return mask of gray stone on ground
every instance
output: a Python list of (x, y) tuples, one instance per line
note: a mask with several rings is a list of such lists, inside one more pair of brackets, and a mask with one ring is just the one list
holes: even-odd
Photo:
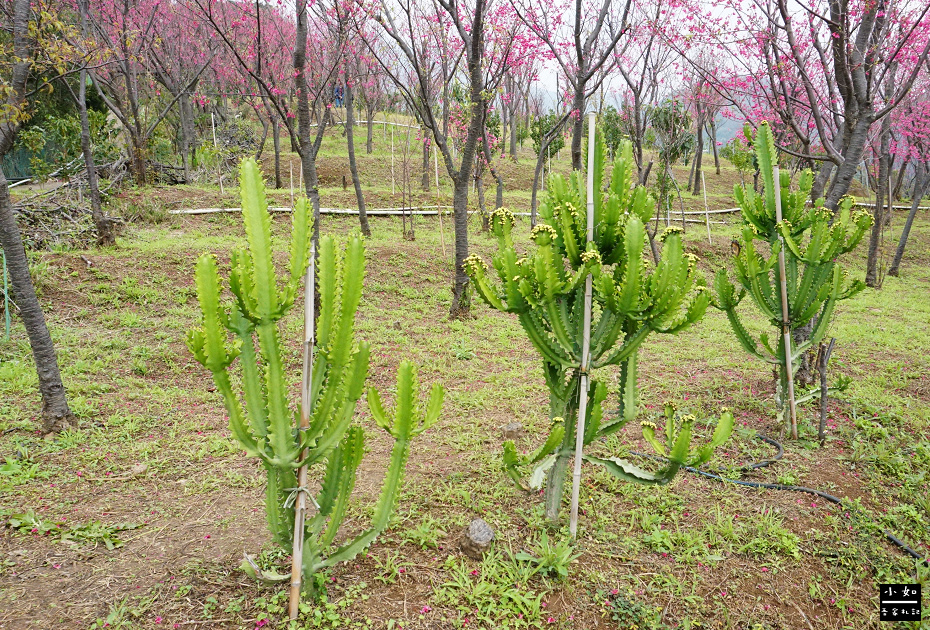
[(464, 553), (468, 556), (474, 559), (481, 559), (484, 554), (489, 548), (495, 537), (494, 531), (482, 518), (475, 518), (469, 525), (463, 537), (461, 546)]
[(511, 422), (504, 426), (502, 430), (504, 440), (515, 440), (523, 435), (524, 428), (521, 422)]

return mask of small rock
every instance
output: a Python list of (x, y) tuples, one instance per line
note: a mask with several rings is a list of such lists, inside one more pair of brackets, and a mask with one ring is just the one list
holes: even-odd
[(137, 476), (144, 475), (148, 470), (148, 464), (143, 462), (142, 463), (138, 463), (131, 467), (130, 472), (130, 476)]
[(511, 422), (504, 426), (502, 430), (504, 440), (514, 440), (522, 436), (524, 432), (524, 428), (521, 422)]
[(400, 321), (395, 321), (393, 324), (393, 328), (399, 331), (402, 330), (402, 326)]
[(491, 528), (483, 519), (475, 518), (469, 525), (464, 534), (461, 545), (463, 552), (468, 556), (474, 559), (480, 559), (488, 549), (495, 537), (494, 531)]

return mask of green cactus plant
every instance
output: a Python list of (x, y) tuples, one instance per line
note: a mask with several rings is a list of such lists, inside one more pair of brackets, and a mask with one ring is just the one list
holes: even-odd
[[(259, 458), (267, 474), (266, 517), (274, 541), (290, 551), (294, 534), (293, 498), (298, 491), (296, 471), (301, 465), (325, 467), (319, 494), (311, 500), (317, 512), (305, 522), (302, 572), (304, 585), (312, 586), (315, 572), (352, 558), (370, 544), (387, 526), (398, 497), (411, 440), (438, 420), (444, 391), (439, 384), (433, 386), (425, 414), (419, 413), (415, 366), (405, 361), (399, 366), (396, 411), (390, 418), (382, 407), (377, 391), (369, 389), (368, 398), (374, 420), (395, 439), (385, 480), (370, 528), (336, 549), (330, 548), (343, 521), (364, 449), (364, 430), (351, 424), (357, 402), (364, 392), (369, 360), (369, 344), (354, 341), (355, 316), (361, 297), (365, 263), (363, 240), (357, 235), (350, 237), (344, 254), (340, 253), (332, 237), (321, 238), (318, 265), (319, 308), (313, 369), (310, 378), (309, 427), (298, 429), (299, 413), (288, 404), (288, 381), (278, 323), (292, 307), (309, 259), (311, 216), (305, 198), (294, 206), (289, 265), (281, 288), (272, 259), (271, 226), (261, 175), (255, 160), (244, 160), (240, 169), (242, 208), (248, 247), (232, 254), (229, 281), (232, 303), (223, 303), (215, 256), (203, 253), (196, 263), (196, 285), (202, 313), (201, 326), (188, 332), (187, 345), (198, 361), (211, 372), (229, 415), (231, 433), (248, 455)], [(233, 363), (239, 358), (241, 392), (233, 390)]]
[[(792, 333), (815, 320), (809, 337), (791, 348), (791, 365), (796, 369), (804, 353), (818, 344), (825, 337), (838, 301), (850, 298), (865, 287), (858, 279), (845, 284), (846, 271), (837, 263), (838, 257), (855, 249), (871, 225), (872, 217), (864, 211), (850, 212), (854, 199), (848, 196), (842, 200), (836, 214), (823, 207), (822, 198), (809, 208), (807, 202), (813, 183), (813, 173), (808, 169), (801, 173), (796, 190), (792, 191), (789, 173), (782, 172), (776, 189), (773, 170), (777, 155), (770, 126), (765, 121), (759, 125), (754, 144), (756, 158), (765, 190), (761, 196), (751, 187), (735, 186), (735, 194), (744, 223), (739, 239), (734, 243), (736, 287), (729, 279), (726, 268), (716, 271), (712, 304), (725, 312), (739, 343), (752, 355), (777, 366), (778, 380), (776, 402), (787, 424), (789, 412), (786, 397), (788, 375), (786, 364), (778, 255), (784, 241), (785, 269), (788, 303), (788, 327)], [(776, 332), (777, 342), (773, 345), (767, 332), (760, 334), (758, 340), (748, 331), (736, 310), (747, 294)], [(780, 194), (782, 222), (776, 220), (776, 194)]]
[[(629, 141), (622, 146), (605, 193), (594, 198), (594, 240), (587, 244), (584, 184), (578, 172), (567, 179), (553, 175), (539, 213), (543, 221), (531, 231), (536, 251), (524, 258), (518, 254), (513, 241), (514, 214), (503, 208), (492, 213), (492, 230), (499, 243), (492, 262), (499, 284), (489, 279), (490, 271), (480, 257), (470, 256), (465, 265), (479, 295), (492, 308), (517, 315), (530, 341), (541, 355), (550, 396), (549, 413), (553, 424), (544, 445), (526, 457), (518, 457), (513, 441), (504, 444), (505, 471), (521, 485), (525, 468), (533, 466), (529, 484), (537, 488), (546, 478), (546, 514), (550, 520), (557, 520), (568, 462), (574, 453), (581, 371), (613, 365), (619, 366), (619, 410), (616, 416), (607, 418), (602, 407), (608, 390), (602, 382), (591, 379), (584, 444), (615, 432), (636, 417), (638, 410), (637, 351), (650, 333), (677, 333), (701, 319), (710, 300), (695, 267), (696, 258), (683, 252), (680, 228), (668, 228), (662, 235), (662, 260), (653, 267), (643, 255), (647, 242), (646, 225), (655, 204), (643, 186), (632, 186), (636, 169)], [(601, 465), (620, 479), (647, 484), (667, 484), (683, 464), (697, 463), (701, 456), (689, 454), (692, 419), (684, 418), (674, 446), (668, 452), (669, 463), (656, 473), (647, 471), (623, 460), (585, 455), (585, 461)], [(590, 338), (590, 365), (582, 366), (582, 327), (585, 277), (592, 274), (594, 310)], [(594, 190), (602, 191), (605, 147), (600, 139), (595, 143)], [(724, 412), (718, 425), (722, 441), (732, 430), (732, 415)]]

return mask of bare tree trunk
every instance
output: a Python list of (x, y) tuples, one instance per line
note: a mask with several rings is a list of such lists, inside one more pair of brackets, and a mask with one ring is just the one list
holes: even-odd
[(821, 164), (813, 183), (810, 195), (811, 202), (814, 202), (822, 197), (835, 165), (832, 162), (826, 161)]
[(470, 297), (467, 289), (468, 277), (464, 269), (464, 262), (468, 255), (468, 225), (467, 206), (468, 190), (470, 183), (470, 169), (462, 168), (459, 172), (459, 177), (453, 179), (453, 214), (455, 249), (455, 274), (454, 278), (452, 303), (450, 307), (450, 314), (454, 317), (459, 318), (468, 316), (470, 309)]
[[(5, 174), (0, 166), (0, 244), (3, 248), (12, 285), (13, 298), (29, 338), (37, 372), (40, 393), (43, 401), (43, 426), (46, 431), (58, 431), (75, 421), (67, 403), (66, 392), (62, 382), (54, 346), (35, 292), (21, 235), (14, 213)], [(12, 70), (8, 79), (4, 105), (13, 112), (21, 111), (26, 105), (26, 90), (32, 46), (29, 30), (30, 0), (15, 0), (12, 4), (13, 20), (12, 27)], [(16, 117), (7, 116), (0, 124), (0, 163), (13, 144), (19, 125)]]
[(425, 138), (428, 134), (424, 131), (423, 133), (425, 139), (421, 142), (422, 148), (421, 181), (421, 189), (428, 192), (430, 189), (430, 144)]
[[(18, 309), (29, 339), (36, 367), (40, 392), (43, 402), (42, 413), (44, 430), (57, 431), (75, 421), (67, 404), (66, 392), (62, 382), (54, 346), (35, 292), (21, 235), (14, 213), (5, 175), (0, 165), (0, 239), (12, 284), (13, 299)], [(27, 105), (26, 94), (30, 62), (33, 54), (29, 20), (30, 0), (14, 0), (12, 7), (12, 68), (1, 105), (13, 112), (23, 111)], [(20, 124), (16, 116), (6, 116), (0, 124), (0, 162), (12, 146)]]
[(359, 177), (355, 153), (354, 142), (354, 105), (353, 98), (354, 92), (348, 76), (346, 78), (344, 95), (345, 99), (346, 115), (346, 127), (350, 170), (358, 205), (360, 226), (363, 235), (370, 236), (371, 234), (366, 212), (364, 196), (362, 190)]
[(712, 119), (708, 124), (709, 137), (712, 148), (715, 168), (716, 175), (721, 175), (721, 170), (720, 166), (719, 153), (717, 145), (716, 126), (716, 122)]
[(86, 69), (82, 69), (79, 76), (80, 84), (76, 101), (81, 125), (81, 146), (87, 173), (92, 221), (93, 219), (97, 232), (97, 245), (102, 246), (109, 246), (115, 244), (114, 226), (112, 221), (103, 213), (96, 169), (93, 157), (90, 128), (86, 105)]
[(516, 101), (514, 99), (510, 113), (509, 119), (510, 121), (510, 157), (515, 163), (517, 160), (517, 122), (518, 118)]
[(704, 141), (703, 128), (703, 121), (699, 120), (697, 126), (697, 143), (694, 161), (694, 176), (693, 185), (691, 190), (694, 195), (700, 194), (701, 190), (701, 179)]
[(868, 249), (866, 274), (865, 281), (867, 286), (874, 288), (879, 288), (881, 284), (878, 267), (878, 256), (882, 233), (884, 229), (883, 219), (885, 194), (891, 194), (888, 189), (889, 171), (891, 159), (890, 152), (890, 117), (886, 115), (881, 124), (881, 133), (879, 163), (878, 182), (875, 205), (873, 211), (874, 220), (871, 229)]
[(892, 198), (895, 201), (900, 201), (902, 198), (902, 190), (905, 177), (910, 161), (908, 158), (904, 158), (900, 168), (895, 179), (895, 183), (893, 187)]
[(146, 164), (145, 155), (144, 140), (135, 134), (131, 134), (130, 157), (131, 158), (130, 167), (134, 182), (138, 186), (145, 186), (147, 182)]
[[(316, 251), (319, 252), (320, 218), (320, 202), (318, 186), (318, 175), (315, 164), (316, 156), (329, 118), (325, 115), (319, 121), (316, 142), (311, 144), (311, 111), (309, 95), (309, 88), (305, 74), (308, 32), (307, 0), (299, 0), (296, 9), (297, 22), (293, 63), (295, 75), (298, 127), (298, 139), (299, 151), (306, 195), (312, 204), (314, 220), (313, 225), (312, 243)], [(319, 106), (319, 100), (314, 104)]]
[(838, 168), (836, 176), (833, 180), (826, 196), (825, 206), (835, 212), (841, 199), (847, 194), (862, 157), (872, 119), (871, 114), (864, 114), (856, 123), (851, 133), (845, 154), (843, 164)]
[[(14, 215), (5, 174), (0, 167), (0, 239), (7, 261), (7, 267), (11, 279), (13, 298), (29, 338), (38, 376), (39, 388), (42, 399), (43, 428), (45, 432), (59, 431), (75, 421), (67, 404), (65, 389), (62, 382), (54, 346), (32, 283), (28, 263), (19, 228)], [(6, 152), (2, 150), (0, 157)]]
[(576, 90), (573, 102), (573, 111), (577, 112), (577, 116), (573, 124), (571, 147), (572, 169), (578, 171), (582, 170), (582, 139), (584, 128), (584, 109), (585, 105), (584, 92), (583, 88)]
[(272, 129), (274, 153), (274, 162), (275, 188), (278, 189), (283, 188), (283, 184), (281, 175), (280, 124), (276, 116), (273, 115), (272, 122)]
[(902, 260), (910, 230), (922, 199), (930, 186), (930, 168), (924, 165), (922, 177), (919, 172), (914, 188), (913, 198), (911, 207), (903, 228), (893, 261), (888, 271), (888, 275), (897, 277), (899, 274), (899, 268)]
[(263, 129), (261, 138), (257, 144), (255, 156), (255, 161), (260, 161), (263, 154), (270, 124), (269, 120), (263, 117), (260, 117)]
[[(184, 172), (185, 183), (190, 183), (191, 179), (190, 169), (192, 140), (194, 135), (193, 122), (193, 110), (191, 104), (189, 95), (184, 91), (178, 98), (178, 105), (180, 133), (180, 150)], [(85, 89), (82, 83), (81, 90)]]

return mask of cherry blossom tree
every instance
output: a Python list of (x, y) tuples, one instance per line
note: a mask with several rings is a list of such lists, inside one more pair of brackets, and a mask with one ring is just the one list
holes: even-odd
[[(396, 4), (383, 0), (371, 7), (371, 15), (380, 28), (382, 38), (367, 37), (369, 48), (407, 104), (431, 135), (453, 185), (453, 219), (455, 230), (455, 272), (450, 313), (455, 318), (469, 314), (468, 279), (463, 266), (468, 254), (468, 197), (475, 160), (484, 132), (489, 102), (502, 81), (506, 69), (519, 66), (533, 49), (531, 41), (521, 35), (516, 26), (517, 19), (510, 5), (494, 0), (475, 0), (471, 2), (455, 0), (402, 0)], [(461, 82), (464, 102), (467, 108), (463, 117), (466, 127), (460, 150), (453, 154), (453, 141), (449, 134), (448, 91), (457, 77)], [(439, 112), (432, 105), (437, 73), (442, 77), (442, 107)]]
[[(329, 12), (333, 7), (324, 1), (297, 0), (293, 6), (295, 21), (285, 16), (281, 5), (259, 4), (259, 12), (252, 1), (222, 0), (190, 0), (193, 11), (223, 42), (237, 68), (249, 76), (258, 90), (285, 126), (294, 149), (300, 157), (305, 191), (314, 209), (313, 243), (319, 243), (320, 207), (316, 161), (330, 117), (328, 112), (321, 117), (313, 132), (312, 111), (329, 106), (333, 91), (333, 82), (337, 79), (342, 62), (345, 39), (331, 40)], [(259, 64), (257, 31), (261, 24), (264, 38), (274, 38), (275, 42), (268, 45), (292, 52), (292, 63), (286, 72), (270, 64)], [(296, 112), (288, 98), (292, 91), (296, 98)]]
[(920, 79), (904, 104), (895, 112), (894, 125), (900, 132), (900, 138), (892, 147), (892, 152), (913, 164), (914, 178), (911, 207), (902, 230), (897, 248), (888, 272), (889, 276), (898, 276), (905, 249), (915, 216), (923, 198), (930, 190), (930, 69), (925, 66), (922, 70)]
[(725, 0), (723, 4), (701, 0), (683, 5), (682, 11), (699, 15), (688, 32), (680, 32), (672, 41), (682, 50), (684, 42), (704, 41), (729, 57), (729, 73), (719, 66), (712, 72), (705, 72), (705, 79), (753, 124), (764, 118), (780, 123), (784, 135), (779, 139), (782, 150), (809, 163), (821, 163), (811, 195), (825, 197), (825, 205), (834, 210), (847, 192), (861, 162), (872, 127), (891, 113), (906, 97), (930, 51), (930, 5), (914, 0), (813, 0), (795, 3), (785, 0), (764, 3), (751, 0)]
[(90, 74), (106, 105), (120, 122), (127, 136), (130, 155), (130, 169), (137, 184), (144, 185), (147, 180), (147, 145), (153, 133), (178, 101), (190, 91), (210, 64), (211, 57), (197, 55), (190, 66), (184, 64), (185, 70), (176, 72), (175, 96), (166, 103), (158, 103), (159, 91), (145, 64), (163, 41), (159, 36), (159, 30), (172, 11), (182, 9), (180, 5), (163, 3), (159, 0), (103, 0), (89, 3), (88, 20), (95, 36), (101, 43), (100, 67)]
[(13, 298), (29, 339), (36, 367), (41, 398), (43, 423), (46, 431), (60, 430), (73, 422), (59, 368), (56, 351), (34, 288), (20, 230), (14, 213), (7, 180), (2, 169), (2, 159), (12, 147), (20, 127), (30, 116), (28, 98), (40, 90), (50, 88), (49, 77), (58, 77), (67, 71), (69, 58), (75, 53), (65, 42), (73, 37), (59, 37), (60, 32), (66, 28), (56, 17), (56, 12), (39, 0), (13, 0), (0, 5), (0, 31), (10, 37), (0, 38), (0, 239), (12, 284)]
[(582, 154), (583, 116), (588, 98), (597, 92), (613, 67), (614, 53), (618, 44), (630, 28), (629, 19), (633, 1), (617, 2), (613, 0), (512, 0), (518, 15), (525, 26), (546, 48), (566, 83), (566, 106), (572, 118), (572, 131), (571, 152), (573, 170), (582, 169)]

